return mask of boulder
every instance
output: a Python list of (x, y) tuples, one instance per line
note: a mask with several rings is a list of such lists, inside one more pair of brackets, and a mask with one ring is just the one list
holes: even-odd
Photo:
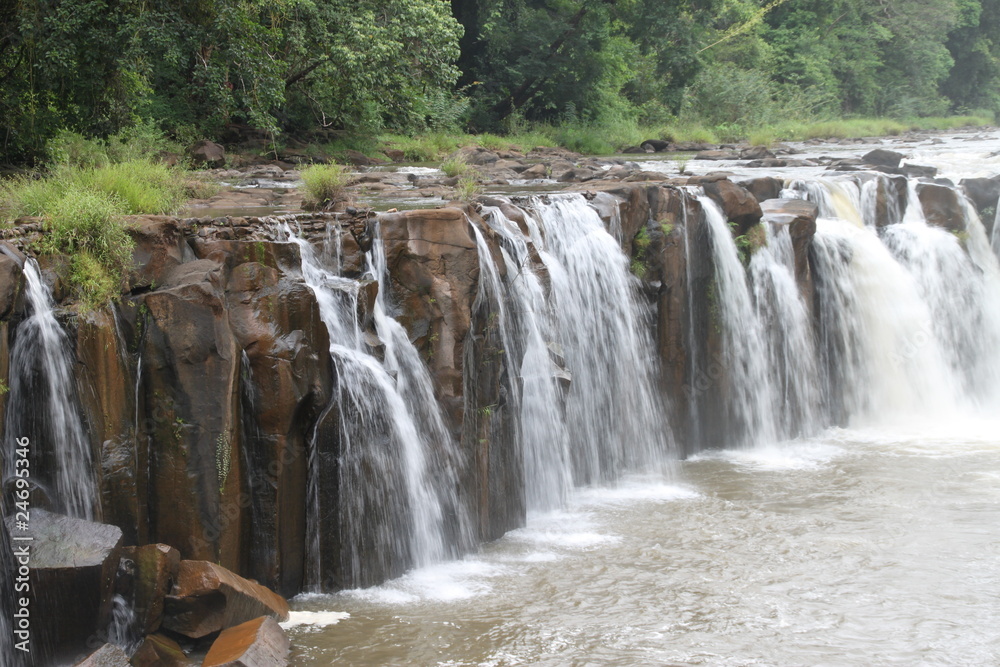
[(191, 638), (196, 639), (262, 616), (269, 616), (282, 621), (287, 620), (289, 611), (287, 602), (280, 596), (266, 588), (241, 577), (218, 565), (205, 561), (181, 561), (176, 582), (170, 596), (166, 598), (163, 624), (164, 628)]
[(490, 165), (498, 161), (500, 157), (497, 153), (481, 147), (466, 146), (459, 149), (448, 156), (445, 160), (464, 160), (467, 164), (481, 166)]
[(524, 179), (531, 180), (544, 179), (549, 177), (549, 168), (543, 163), (538, 163), (527, 168), (520, 173), (520, 177)]
[(82, 661), (77, 663), (75, 667), (132, 667), (128, 656), (120, 647), (110, 644), (106, 644), (100, 648)]
[(663, 152), (668, 151), (672, 148), (670, 142), (664, 140), (654, 139), (642, 141), (639, 147), (641, 152)]
[(179, 645), (173, 640), (163, 634), (148, 635), (130, 659), (133, 667), (189, 667), (194, 664), (185, 654)]
[(404, 151), (399, 149), (394, 149), (388, 148), (381, 151), (390, 161), (395, 162), (401, 162), (405, 161), (406, 156)]
[(958, 190), (946, 186), (930, 183), (919, 183), (917, 187), (917, 192), (927, 223), (936, 226), (955, 232), (964, 231), (965, 227), (965, 217)]
[(754, 195), (744, 188), (727, 179), (722, 179), (703, 184), (705, 194), (719, 205), (728, 221), (736, 223), (735, 236), (740, 236), (746, 233), (752, 226), (757, 224), (763, 215), (760, 204)]
[[(13, 549), (15, 559), (23, 557), (22, 571), (27, 570), (30, 587), (31, 631), (32, 653), (41, 665), (70, 661), (90, 639), (105, 630), (110, 620), (115, 578), (121, 553), (122, 531), (117, 527), (74, 518), (33, 508), (30, 514), (29, 530), (17, 529), (13, 515), (6, 518), (6, 527), (14, 538)], [(19, 536), (30, 536), (32, 541), (17, 541)]]
[(687, 141), (689, 142), (679, 142), (673, 145), (673, 150), (677, 151), (690, 152), (714, 150), (718, 148), (717, 145), (705, 142)]
[(784, 187), (784, 181), (780, 179), (771, 177), (762, 177), (737, 182), (739, 185), (749, 191), (759, 202), (780, 197), (780, 193)]
[(188, 149), (188, 153), (194, 165), (205, 168), (221, 168), (225, 166), (226, 160), (226, 153), (224, 148), (220, 145), (208, 140), (203, 140), (196, 143)]
[(133, 561), (136, 567), (135, 584), (134, 611), (137, 616), (144, 635), (157, 631), (162, 623), (165, 598), (171, 591), (177, 578), (181, 559), (179, 551), (167, 545), (161, 544), (150, 544), (140, 547), (128, 547), (123, 550), (123, 556)]
[(905, 157), (903, 154), (893, 151), (879, 148), (875, 149), (864, 155), (862, 159), (864, 164), (882, 166), (894, 168), (899, 167), (901, 160)]
[(283, 629), (271, 617), (261, 617), (223, 631), (213, 644), (203, 662), (201, 667), (284, 667), (290, 664), (288, 658), (290, 643)]
[(774, 153), (764, 146), (751, 146), (740, 151), (740, 159), (749, 160), (761, 160), (775, 157)]
[(559, 175), (557, 179), (560, 182), (581, 182), (591, 180), (600, 175), (600, 173), (587, 168), (577, 167), (566, 171)]
[(991, 209), (995, 215), (1000, 195), (1000, 177), (995, 176), (991, 178), (977, 178), (963, 179), (959, 184), (975, 206), (981, 216), (986, 209)]

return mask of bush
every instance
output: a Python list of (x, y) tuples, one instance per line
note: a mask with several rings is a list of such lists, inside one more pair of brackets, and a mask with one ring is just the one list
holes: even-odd
[(47, 234), (40, 239), (37, 250), (42, 253), (62, 253), (72, 256), (68, 278), (75, 294), (84, 306), (90, 308), (116, 298), (131, 265), (134, 243), (128, 234), (122, 218), (123, 203), (114, 196), (105, 193), (70, 187), (57, 199), (53, 200), (45, 224)]
[(121, 201), (125, 214), (163, 214), (175, 212), (185, 198), (184, 183), (178, 170), (161, 163), (154, 163), (144, 160), (134, 160), (106, 166), (98, 169), (80, 170), (64, 174), (55, 173), (54, 178), (66, 178), (79, 187), (113, 195)]
[(349, 179), (349, 175), (345, 166), (338, 164), (332, 163), (323, 165), (312, 165), (302, 170), (301, 177), (304, 183), (305, 195), (302, 203), (305, 208), (322, 209), (332, 208), (336, 203), (344, 200), (345, 188)]
[(441, 169), (449, 178), (451, 177), (462, 176), (470, 171), (470, 167), (463, 155), (457, 155), (441, 163)]

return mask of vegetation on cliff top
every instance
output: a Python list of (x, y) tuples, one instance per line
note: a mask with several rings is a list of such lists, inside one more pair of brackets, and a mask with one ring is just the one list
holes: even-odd
[(153, 125), (184, 146), (202, 138), (267, 146), (291, 136), (313, 143), (368, 144), (365, 153), (393, 143), (411, 159), (431, 159), (449, 151), (409, 141), (414, 135), (443, 136), (469, 130), (498, 145), (505, 134), (591, 152), (604, 152), (658, 133), (724, 141), (756, 135), (791, 139), (810, 132), (785, 125), (854, 117), (917, 118), (963, 113), (989, 120), (1000, 107), (1000, 0), (453, 0), (226, 0), (189, 3), (26, 0), (0, 8), (0, 162), (44, 161), (46, 143), (62, 129), (102, 138)]

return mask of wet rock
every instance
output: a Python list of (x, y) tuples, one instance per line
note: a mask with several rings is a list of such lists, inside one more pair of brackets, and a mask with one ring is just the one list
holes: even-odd
[(876, 225), (880, 227), (900, 222), (905, 212), (908, 201), (908, 179), (903, 176), (880, 176), (876, 188)]
[(18, 308), (24, 290), (22, 264), (7, 254), (0, 253), (0, 320), (8, 320)]
[(197, 166), (207, 168), (220, 168), (226, 165), (226, 153), (224, 148), (220, 145), (207, 140), (203, 140), (196, 143), (188, 149), (188, 154), (192, 161)]
[(770, 199), (775, 199), (779, 197), (784, 185), (784, 180), (771, 177), (763, 177), (740, 181), (737, 184), (746, 189), (760, 202)]
[(223, 631), (213, 644), (203, 662), (201, 667), (284, 667), (290, 664), (287, 658), (290, 648), (290, 643), (282, 628), (272, 618), (261, 617)]
[(176, 546), (184, 557), (214, 560), (238, 570), (243, 555), (242, 532), (245, 503), (241, 501), (240, 479), (243, 475), (239, 381), (241, 353), (228, 318), (224, 287), (228, 273), (224, 262), (206, 259), (182, 264), (167, 275), (164, 287), (137, 298), (145, 332), (139, 348), (142, 362), (140, 396), (148, 416), (144, 428), (150, 444), (149, 510), (150, 540)]
[(180, 563), (180, 552), (165, 544), (150, 544), (140, 547), (128, 547), (123, 550), (123, 556), (133, 561), (136, 568), (134, 591), (134, 611), (138, 618), (143, 634), (148, 634), (158, 630), (162, 622), (165, 598), (171, 591), (178, 575)]
[[(138, 343), (133, 335), (129, 341), (125, 336), (126, 327), (114, 306), (108, 305), (101, 308), (79, 313), (75, 333), (75, 349), (78, 395), (92, 442), (97, 445), (95, 459), (99, 465), (97, 478), (100, 490), (104, 521), (123, 528), (126, 543), (147, 542), (148, 519), (144, 500), (147, 496), (148, 449), (145, 439), (136, 437), (136, 411), (135, 368), (130, 355)], [(131, 303), (122, 310), (135, 308)]]
[(770, 151), (766, 146), (751, 146), (740, 151), (740, 159), (749, 160), (761, 160), (775, 157), (775, 154)]
[(761, 203), (763, 219), (773, 227), (787, 226), (792, 242), (795, 265), (795, 273), (796, 281), (807, 304), (812, 304), (814, 287), (809, 260), (809, 250), (817, 228), (818, 206), (813, 202), (797, 199), (771, 199)]
[(527, 168), (520, 173), (520, 178), (530, 180), (543, 179), (548, 178), (549, 172), (548, 166), (543, 163), (538, 163)]
[(23, 558), (28, 572), (31, 594), (30, 604), (32, 653), (41, 664), (51, 664), (70, 661), (78, 655), (79, 647), (86, 646), (90, 639), (106, 629), (110, 617), (115, 578), (121, 553), (122, 531), (117, 527), (69, 517), (33, 508), (30, 515), (30, 527), (28, 531), (16, 529), (13, 515), (6, 519), (6, 526), (12, 536), (31, 536), (31, 542), (13, 541), (14, 556)]
[[(973, 203), (981, 216), (989, 208), (995, 215), (1000, 197), (1000, 177), (995, 176), (991, 178), (977, 178), (963, 179), (959, 184)], [(984, 220), (984, 224), (988, 221)]]
[(639, 148), (641, 152), (663, 152), (668, 151), (672, 148), (670, 142), (664, 140), (654, 139), (642, 141)]
[(698, 160), (717, 161), (732, 160), (736, 160), (740, 159), (740, 155), (738, 152), (729, 150), (706, 150), (697, 153), (693, 159)]
[(287, 603), (282, 597), (266, 588), (241, 577), (218, 565), (205, 561), (181, 561), (176, 582), (170, 596), (166, 598), (163, 627), (174, 632), (196, 639), (262, 616), (269, 616), (281, 621), (287, 620), (289, 611)]
[(387, 149), (383, 149), (382, 152), (390, 161), (395, 162), (401, 162), (405, 161), (405, 152), (402, 150), (389, 148)]
[(111, 644), (106, 644), (82, 661), (77, 663), (75, 667), (131, 667), (128, 655), (120, 648)]
[[(239, 499), (247, 503), (250, 516), (249, 550), (243, 572), (289, 596), (301, 590), (303, 577), (309, 444), (316, 421), (328, 403), (333, 381), (330, 370), (329, 333), (321, 318), (315, 293), (301, 281), (299, 270), (282, 266), (280, 247), (297, 245), (255, 242), (242, 244), (255, 249), (252, 256), (263, 261), (247, 261), (233, 268), (226, 289), (228, 320), (238, 347), (243, 350), (249, 367), (241, 367), (239, 389), (249, 492)], [(368, 305), (364, 298), (358, 298), (359, 309)]]
[(705, 194), (719, 205), (728, 221), (736, 223), (734, 235), (739, 236), (746, 234), (750, 227), (757, 224), (763, 215), (760, 204), (754, 196), (749, 191), (727, 179), (722, 179), (703, 184)]
[(959, 194), (955, 189), (941, 185), (930, 183), (919, 183), (917, 187), (917, 193), (928, 224), (956, 232), (965, 230), (965, 220)]
[(865, 164), (889, 167), (894, 168), (899, 167), (901, 160), (905, 157), (903, 154), (893, 151), (879, 148), (875, 149), (864, 155), (862, 159)]
[(559, 175), (557, 179), (560, 182), (581, 182), (593, 179), (599, 175), (599, 173), (587, 168), (574, 168), (566, 171)]
[(194, 259), (194, 255), (184, 239), (183, 233), (176, 218), (164, 216), (144, 216), (131, 218), (128, 231), (136, 245), (133, 251), (133, 263), (136, 268), (134, 277), (131, 281), (132, 288), (149, 288), (155, 285), (162, 285), (167, 274), (182, 263)]
[(179, 645), (173, 640), (162, 634), (148, 635), (130, 659), (132, 667), (190, 667), (194, 664), (185, 654)]
[(719, 147), (717, 145), (705, 142), (679, 142), (673, 145), (673, 150), (678, 151), (687, 152), (715, 150)]
[(463, 160), (468, 164), (480, 166), (487, 165), (491, 165), (497, 162), (501, 158), (498, 154), (485, 148), (479, 147), (466, 146), (457, 150), (448, 156), (445, 160)]
[(643, 154), (652, 153), (656, 151), (650, 146), (646, 148), (639, 146), (631, 146), (622, 150), (622, 154)]

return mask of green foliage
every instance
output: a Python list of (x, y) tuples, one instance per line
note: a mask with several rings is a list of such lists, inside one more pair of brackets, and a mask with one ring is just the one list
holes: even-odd
[(69, 281), (76, 295), (84, 306), (90, 308), (117, 297), (118, 292), (131, 265), (134, 242), (128, 234), (121, 216), (123, 205), (115, 196), (102, 192), (82, 189), (71, 185), (49, 203), (51, 208), (44, 212), (46, 233), (38, 243), (38, 250), (43, 253), (59, 253), (71, 256)]
[(307, 208), (320, 209), (329, 209), (339, 202), (344, 200), (345, 189), (349, 179), (349, 173), (345, 166), (333, 163), (329, 164), (309, 166), (301, 171), (305, 194), (303, 206)]
[(471, 168), (463, 155), (459, 154), (445, 161), (441, 165), (441, 169), (449, 178), (453, 177), (462, 176), (468, 173)]
[(467, 202), (471, 202), (482, 193), (482, 187), (473, 177), (467, 176), (462, 176), (455, 187), (455, 196), (458, 201)]

